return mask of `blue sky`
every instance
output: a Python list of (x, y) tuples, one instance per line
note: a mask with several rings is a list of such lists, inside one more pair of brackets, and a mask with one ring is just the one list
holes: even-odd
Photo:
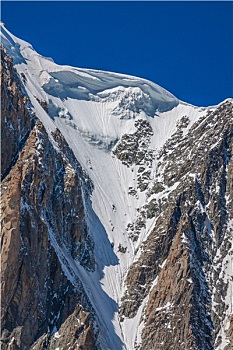
[(69, 2), (65, 1), (4, 2), (2, 4), (2, 20), (13, 34), (31, 43), (36, 50), (43, 55), (52, 57), (56, 63), (65, 64), (86, 68), (100, 69), (129, 74), (145, 78), (155, 82), (168, 90), (182, 100), (200, 106), (214, 105), (233, 95), (233, 3), (220, 1), (193, 2), (185, 1), (177, 2), (139, 1), (135, 2), (109, 1), (104, 2), (74, 1)]

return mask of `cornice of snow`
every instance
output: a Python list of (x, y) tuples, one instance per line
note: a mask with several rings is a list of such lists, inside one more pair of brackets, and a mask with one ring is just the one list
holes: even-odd
[[(116, 94), (116, 88), (120, 94), (125, 95), (128, 100), (129, 91), (131, 96), (129, 99), (129, 107), (138, 110), (144, 110), (148, 115), (153, 117), (156, 111), (164, 112), (170, 110), (179, 104), (179, 100), (169, 92), (158, 85), (148, 80), (128, 75), (98, 70), (78, 68), (65, 65), (64, 66), (58, 65), (50, 58), (44, 57), (36, 52), (30, 44), (25, 41), (18, 38), (12, 34), (1, 24), (1, 41), (13, 59), (15, 65), (19, 65), (24, 64), (28, 66), (35, 64), (40, 67), (39, 75), (41, 85), (49, 94), (63, 98), (75, 98), (88, 100), (99, 99), (108, 97), (112, 100), (112, 95)], [(132, 96), (136, 96), (138, 101), (135, 106), (132, 106)], [(122, 89), (126, 91), (122, 94)], [(123, 102), (125, 103), (125, 97)]]

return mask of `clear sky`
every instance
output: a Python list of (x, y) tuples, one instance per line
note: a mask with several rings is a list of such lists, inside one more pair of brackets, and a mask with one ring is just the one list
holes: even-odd
[(221, 1), (193, 2), (186, 1), (176, 2), (141, 1), (135, 2), (110, 1), (102, 2), (76, 1), (51, 1), (13, 2), (2, 2), (2, 20), (13, 34), (31, 43), (37, 52), (43, 55), (52, 57), (56, 63), (72, 65), (78, 67), (100, 69), (134, 75), (148, 79), (165, 88), (181, 100), (200, 106), (214, 105), (229, 97), (233, 97), (233, 3)]

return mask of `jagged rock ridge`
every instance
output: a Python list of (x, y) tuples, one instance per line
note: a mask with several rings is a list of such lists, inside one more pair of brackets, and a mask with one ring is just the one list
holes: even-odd
[[(50, 230), (55, 230), (57, 242), (61, 247), (65, 246), (70, 253), (83, 257), (80, 263), (86, 264), (89, 269), (93, 268), (92, 252), (93, 248), (86, 231), (81, 187), (82, 176), (80, 167), (58, 130), (54, 136), (57, 148), (51, 143), (43, 126), (31, 112), (31, 106), (23, 102), (29, 100), (21, 90), (22, 85), (9, 57), (2, 47), (2, 60), (1, 73), (3, 90), (2, 95), (2, 135), (4, 156), (2, 160), (4, 165), (3, 170), (2, 193), (2, 223), (3, 227), (1, 236), (2, 248), (2, 279), (1, 302), (2, 310), (1, 317), (2, 333), (1, 344), (3, 349), (40, 349), (45, 348), (54, 349), (60, 346), (65, 348), (70, 344), (72, 349), (81, 348), (93, 349), (95, 345), (92, 310), (89, 301), (77, 276), (72, 284), (62, 270), (62, 263), (55, 251), (50, 236)], [(28, 128), (23, 138), (17, 134), (19, 125), (25, 123)], [(9, 153), (4, 143), (9, 133), (11, 142), (13, 137), (17, 140), (12, 143)], [(55, 336), (58, 329), (60, 333), (58, 337)], [(77, 324), (72, 323), (74, 316)], [(21, 142), (20, 149), (17, 142)], [(6, 176), (4, 170), (8, 169)]]
[[(163, 179), (163, 184), (171, 186), (177, 183), (177, 187), (162, 202), (160, 210), (156, 213), (157, 219), (154, 229), (142, 247), (142, 252), (139, 260), (132, 265), (126, 277), (127, 291), (123, 299), (121, 310), (123, 316), (133, 317), (150, 290), (149, 298), (145, 312), (145, 325), (142, 335), (142, 348), (161, 349), (202, 349), (215, 349), (221, 342), (220, 330), (223, 326), (223, 321), (228, 318), (228, 326), (232, 327), (230, 319), (230, 305), (232, 294), (229, 283), (229, 276), (224, 271), (230, 269), (229, 254), (232, 255), (232, 215), (233, 193), (232, 153), (233, 137), (232, 103), (225, 102), (212, 113), (207, 113), (206, 117), (199, 123), (194, 124), (186, 136), (175, 140), (174, 136), (165, 144), (158, 158), (164, 157), (163, 161), (158, 169)], [(201, 142), (193, 143), (202, 134)], [(163, 327), (158, 326), (161, 321), (165, 323)], [(228, 345), (224, 349), (230, 349), (232, 345)]]

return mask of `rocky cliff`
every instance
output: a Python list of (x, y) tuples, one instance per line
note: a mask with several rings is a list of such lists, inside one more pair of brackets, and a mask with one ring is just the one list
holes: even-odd
[(164, 350), (229, 350), (233, 348), (233, 275), (232, 271), (233, 195), (233, 101), (229, 99), (214, 107), (198, 108), (181, 102), (157, 85), (139, 78), (123, 76), (113, 73), (59, 66), (36, 53), (29, 44), (18, 39), (4, 28), (1, 54), (2, 164), (1, 301), (1, 345), (3, 349), (41, 349)]
[[(77, 276), (72, 284), (68, 276), (73, 274), (70, 270), (65, 274), (62, 268), (64, 256), (59, 256), (55, 250), (54, 245), (60, 250), (64, 246), (71, 255), (75, 254), (88, 269), (92, 269), (94, 264), (92, 256), (92, 244), (88, 236), (85, 222), (82, 196), (88, 196), (89, 187), (87, 178), (80, 167), (59, 131), (53, 134), (54, 144), (49, 138), (43, 126), (31, 112), (30, 104), (24, 91), (20, 79), (12, 65), (12, 61), (2, 47), (2, 63), (1, 67), (2, 89), (2, 167), (3, 171), (2, 190), (2, 224), (1, 243), (2, 247), (1, 258), (1, 279), (2, 287), (1, 292), (2, 322), (2, 349), (64, 349), (71, 348), (95, 349), (95, 340), (92, 311), (89, 301)], [(56, 242), (51, 241), (50, 231), (54, 231), (56, 236)]]
[[(233, 186), (232, 157), (233, 135), (232, 102), (224, 102), (214, 112), (208, 113), (202, 120), (195, 124), (183, 138), (181, 133), (177, 139), (174, 134), (159, 153), (158, 160), (163, 159), (158, 169), (163, 186), (171, 187), (176, 183), (176, 187), (167, 198), (162, 199), (161, 203), (154, 203), (158, 209), (153, 212), (157, 219), (154, 228), (142, 247), (140, 257), (130, 268), (126, 278), (127, 291), (122, 301), (121, 312), (123, 316), (133, 317), (147, 295), (148, 300), (142, 319), (144, 326), (142, 333), (141, 349), (230, 349), (233, 345), (233, 339), (228, 337), (229, 343), (225, 347), (222, 343), (224, 337), (232, 326), (232, 291), (231, 286), (232, 256), (232, 230)], [(155, 187), (159, 193), (160, 188), (157, 183)]]

